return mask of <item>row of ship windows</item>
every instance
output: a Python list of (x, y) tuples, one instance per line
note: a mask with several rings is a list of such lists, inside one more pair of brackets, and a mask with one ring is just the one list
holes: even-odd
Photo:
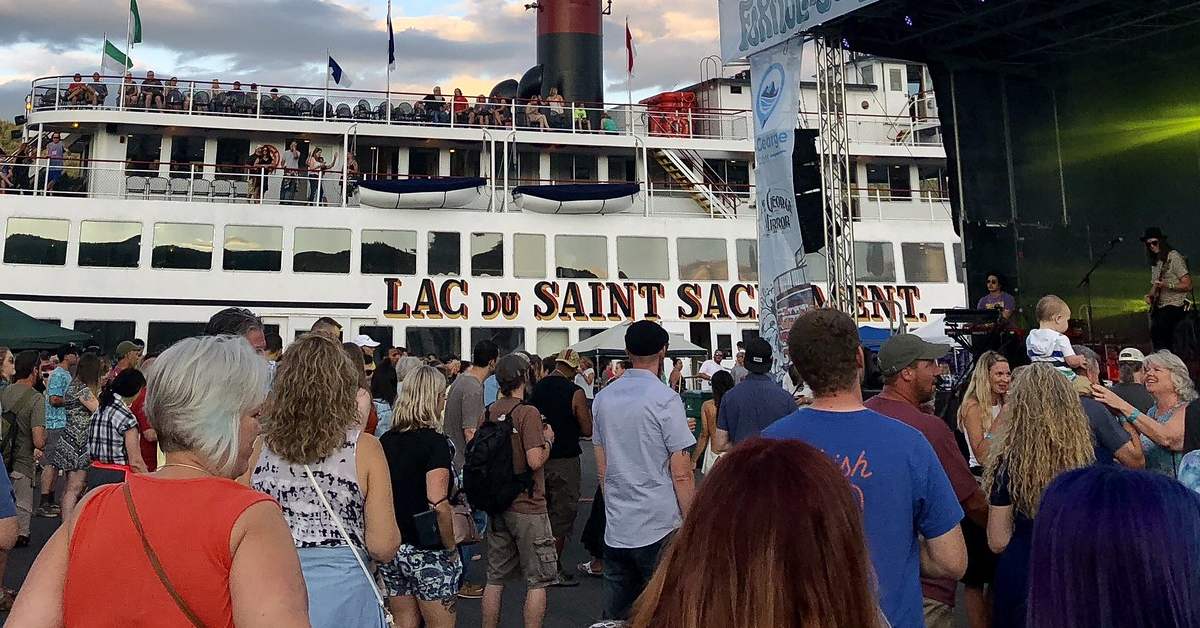
[[(468, 329), (469, 341), (464, 345), (464, 328), (455, 326), (408, 326), (401, 329), (388, 325), (360, 325), (355, 333), (367, 335), (386, 346), (405, 346), (412, 355), (434, 355), (440, 359), (465, 355), (464, 348), (468, 348), (485, 339), (494, 341), (503, 353), (532, 348), (542, 355), (551, 355), (570, 345), (570, 330), (563, 328), (537, 328), (530, 344), (523, 327), (472, 327)], [(76, 320), (73, 324), (74, 329), (90, 334), (97, 345), (107, 354), (112, 354), (119, 342), (138, 336), (135, 321)], [(160, 352), (181, 339), (202, 335), (206, 322), (179, 322), (149, 321), (146, 331), (148, 351)], [(577, 337), (581, 341), (604, 331), (604, 328), (580, 328)], [(264, 332), (278, 334), (282, 331), (278, 325), (267, 323)], [(304, 333), (307, 329), (291, 329), (294, 338)], [(43, 319), (60, 325), (61, 320)]]
[[(3, 261), (10, 264), (66, 265), (69, 230), (68, 219), (8, 218)], [(81, 221), (77, 265), (84, 267), (138, 268), (141, 261), (142, 222)], [(215, 246), (213, 225), (182, 223), (154, 223), (151, 268), (210, 270)], [(284, 228), (273, 226), (229, 225), (224, 227), (222, 266), (223, 270), (279, 272), (283, 270)], [(299, 272), (349, 274), (351, 270), (351, 231), (347, 229), (298, 227), (294, 229), (291, 271)], [(418, 232), (409, 230), (361, 230), (360, 269), (361, 274), (417, 275)], [(554, 258), (556, 278), (610, 278), (606, 235), (555, 235)], [(616, 236), (617, 278), (635, 280), (670, 280), (667, 237)], [(676, 238), (677, 278), (686, 281), (730, 281), (728, 241), (721, 238), (680, 238)], [(949, 279), (944, 244), (937, 242), (908, 242), (899, 244), (907, 282), (944, 283)], [(506, 277), (505, 237), (502, 233), (468, 233), (471, 277)], [(856, 274), (859, 281), (896, 282), (897, 274), (893, 242), (855, 242)], [(426, 234), (426, 275), (461, 275), (462, 233), (432, 230)], [(547, 277), (546, 234), (512, 234), (512, 277), (542, 280)], [(758, 281), (757, 241), (738, 238), (734, 243), (737, 281)], [(824, 261), (810, 258), (810, 280), (824, 281)]]

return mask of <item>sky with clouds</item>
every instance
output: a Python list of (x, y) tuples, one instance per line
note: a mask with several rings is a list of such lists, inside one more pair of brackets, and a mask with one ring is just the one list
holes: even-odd
[[(356, 89), (384, 89), (387, 50), (386, 0), (139, 0), (144, 42), (132, 49), (135, 75), (152, 68), (159, 76), (315, 86), (323, 85), (326, 47), (353, 78)], [(536, 17), (522, 7), (527, 0), (393, 0), (392, 9), (397, 51), (397, 69), (392, 75), (393, 90), (425, 92), (435, 83), (446, 89), (461, 87), (466, 94), (485, 93), (500, 80), (519, 77), (535, 63)], [(120, 46), (125, 40), (127, 0), (0, 0), (0, 114), (7, 118), (20, 112), (32, 78), (98, 70), (103, 33)], [(638, 54), (632, 85), (635, 99), (699, 81), (701, 58), (719, 52), (716, 0), (613, 0), (612, 13), (604, 22), (604, 59), (607, 101), (625, 101), (624, 21), (628, 17)]]

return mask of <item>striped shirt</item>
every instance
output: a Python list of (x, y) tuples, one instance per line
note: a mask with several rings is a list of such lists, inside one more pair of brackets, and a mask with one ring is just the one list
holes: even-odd
[(129, 465), (125, 444), (124, 434), (131, 429), (137, 430), (138, 424), (136, 417), (118, 396), (113, 403), (100, 409), (92, 421), (90, 435), (88, 441), (88, 451), (93, 461), (109, 464)]

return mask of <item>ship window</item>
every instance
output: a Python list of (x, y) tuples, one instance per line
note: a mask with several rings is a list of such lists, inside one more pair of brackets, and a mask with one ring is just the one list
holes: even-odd
[(855, 241), (854, 248), (856, 281), (871, 282), (884, 282), (891, 283), (896, 281), (893, 244), (889, 242), (861, 242)]
[(902, 243), (901, 247), (906, 281), (913, 283), (944, 283), (948, 282), (948, 277), (944, 247), (943, 243)]
[(69, 224), (68, 220), (32, 218), (8, 218), (3, 262), (18, 264), (65, 265)]
[(200, 165), (204, 161), (205, 145), (205, 138), (201, 136), (174, 136), (172, 140), (171, 157), (171, 170), (177, 172), (190, 173), (189, 163)]
[(345, 229), (296, 228), (293, 259), (293, 270), (297, 272), (350, 273), (350, 231)]
[(866, 168), (868, 195), (872, 198), (879, 199), (890, 194), (889, 172), (887, 166), (876, 164), (867, 164)]
[(213, 229), (212, 225), (173, 223), (155, 223), (152, 257), (152, 268), (159, 268), (209, 270), (211, 266), (213, 243)]
[(538, 328), (536, 331), (536, 345), (535, 349), (539, 355), (544, 356), (557, 355), (569, 345), (569, 333), (567, 329), (550, 329)]
[(461, 271), (461, 234), (456, 232), (428, 232), (428, 275), (459, 275)]
[(503, 236), (499, 233), (472, 233), (470, 238), (471, 256), (471, 270), (472, 276), (481, 277), (502, 277), (504, 273), (504, 257)]
[(518, 175), (521, 184), (535, 184), (541, 181), (540, 161), (541, 157), (540, 153), (521, 151), (517, 153), (517, 162)]
[(713, 238), (678, 238), (677, 243), (679, 276), (681, 280), (697, 281), (710, 280), (723, 281), (728, 280), (727, 242), (723, 239)]
[(890, 91), (899, 92), (904, 92), (906, 88), (902, 68), (889, 68), (889, 87)]
[(151, 321), (148, 326), (147, 347), (147, 352), (160, 353), (182, 339), (203, 335), (206, 327), (206, 322), (157, 322)]
[(889, 177), (890, 193), (893, 198), (908, 198), (911, 194), (910, 167), (907, 165), (892, 165), (889, 169)]
[(544, 234), (514, 234), (513, 238), (514, 260), (514, 276), (520, 278), (535, 278), (540, 279), (546, 277), (546, 239)]
[(481, 152), (477, 150), (457, 148), (452, 150), (450, 154), (450, 172), (451, 176), (459, 176), (476, 177), (480, 176), (480, 166)]
[(365, 230), (362, 233), (360, 270), (363, 274), (383, 274), (416, 275), (416, 265), (417, 235), (415, 231)]
[(372, 326), (364, 325), (359, 327), (358, 334), (364, 334), (380, 344), (381, 348), (388, 348), (393, 347), (394, 331), (393, 327), (389, 326)]
[(809, 282), (822, 282), (827, 281), (828, 273), (828, 261), (824, 254), (825, 248), (819, 250), (805, 255), (805, 279)]
[(579, 342), (581, 342), (608, 330), (601, 328), (583, 328), (579, 330)]
[(557, 235), (555, 239), (556, 278), (589, 278), (608, 279), (607, 239), (603, 236)]
[(81, 225), (79, 248), (79, 266), (136, 268), (139, 262), (141, 241), (142, 224), (134, 222), (117, 222), (83, 221)]
[(250, 271), (280, 271), (283, 246), (283, 229), (279, 227), (257, 226), (230, 226), (225, 227), (223, 259), (223, 268), (227, 270)]
[(918, 176), (922, 200), (930, 200), (945, 199), (948, 195), (944, 188), (945, 175), (943, 168), (936, 166), (918, 166)]
[(471, 347), (484, 340), (490, 340), (496, 344), (499, 349), (499, 355), (503, 356), (515, 351), (524, 350), (524, 329), (519, 327), (475, 327), (470, 330)]
[(246, 170), (240, 166), (248, 161), (250, 153), (250, 143), (249, 139), (231, 138), (219, 138), (217, 142), (216, 169), (217, 173), (227, 173), (233, 175), (240, 175), (245, 174)]
[(132, 171), (157, 171), (161, 153), (162, 135), (156, 134), (131, 134), (126, 137), (126, 150), (127, 170)]
[(73, 329), (93, 336), (90, 344), (101, 347), (102, 355), (111, 356), (120, 342), (131, 339), (135, 337), (135, 321), (114, 321), (76, 320)]
[(738, 271), (738, 280), (746, 282), (758, 282), (758, 260), (757, 241), (752, 239), (739, 239), (735, 241)]
[(608, 180), (616, 182), (633, 182), (637, 181), (636, 158), (628, 156), (608, 156)]
[(413, 176), (422, 176), (431, 177), (439, 175), (439, 150), (426, 148), (410, 148), (409, 153), (409, 174)]
[(405, 336), (406, 340), (406, 347), (410, 355), (421, 357), (432, 355), (441, 360), (451, 355), (461, 355), (461, 329), (457, 327), (407, 327)]
[(869, 85), (875, 85), (874, 74), (874, 67), (870, 65), (861, 66), (861, 79), (864, 84)]
[(596, 164), (597, 160), (596, 155), (565, 153), (550, 153), (551, 179), (556, 182), (585, 181), (596, 181)]
[(617, 237), (618, 278), (622, 279), (645, 280), (669, 280), (667, 245), (667, 238), (643, 237), (634, 237)]

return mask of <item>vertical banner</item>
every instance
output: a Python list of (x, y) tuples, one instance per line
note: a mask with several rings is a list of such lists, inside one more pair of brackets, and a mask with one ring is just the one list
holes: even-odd
[(787, 336), (794, 320), (814, 304), (813, 291), (804, 267), (804, 252), (797, 212), (793, 179), (793, 155), (799, 103), (801, 39), (795, 38), (750, 56), (751, 66), (752, 111), (755, 141), (755, 183), (757, 191), (760, 336), (772, 344), (775, 359), (772, 376), (783, 385), (791, 389), (786, 368), (790, 363), (787, 353)]

